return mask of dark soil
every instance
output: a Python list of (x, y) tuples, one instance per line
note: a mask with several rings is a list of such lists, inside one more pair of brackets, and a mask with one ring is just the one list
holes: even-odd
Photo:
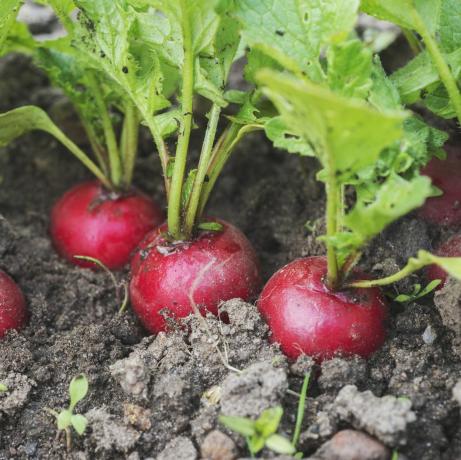
[[(413, 460), (461, 459), (461, 428), (458, 404), (451, 393), (461, 376), (461, 361), (452, 345), (457, 329), (445, 321), (446, 327), (431, 297), (405, 305), (393, 305), (386, 345), (369, 360), (337, 358), (323, 364), (320, 371), (307, 357), (290, 364), (267, 340), (267, 331), (254, 306), (237, 300), (224, 303), (221, 309), (228, 312), (232, 325), (224, 325), (213, 318), (189, 320), (191, 334), (180, 332), (148, 338), (131, 312), (119, 317), (113, 287), (105, 274), (74, 268), (56, 257), (47, 235), (48, 215), (53, 203), (67, 188), (89, 176), (66, 151), (47, 135), (35, 134), (21, 138), (0, 154), (0, 265), (23, 287), (31, 315), (29, 325), (19, 333), (11, 332), (0, 344), (0, 379), (10, 390), (0, 397), (0, 459), (26, 458), (43, 459), (71, 458), (80, 459), (187, 459), (202, 458), (228, 459), (249, 456), (242, 438), (227, 432), (218, 422), (219, 414), (256, 417), (266, 408), (283, 405), (285, 413), (280, 431), (290, 437), (294, 426), (298, 393), (305, 373), (313, 371), (299, 449), (308, 457), (345, 427), (365, 431), (390, 449), (381, 451), (387, 459), (393, 449)], [(244, 231), (260, 255), (264, 278), (295, 257), (322, 253), (322, 246), (314, 240), (322, 231), (323, 190), (314, 180), (316, 163), (272, 150), (262, 136), (255, 135), (243, 142), (221, 180), (208, 213), (233, 222)], [(60, 119), (78, 140), (82, 135), (60, 94), (48, 88), (45, 78), (25, 58), (9, 57), (0, 62), (0, 98), (2, 110), (24, 103), (38, 103)], [(375, 274), (391, 273), (419, 248), (428, 248), (440, 238), (440, 232), (411, 217), (398, 222), (373, 244), (363, 261)], [(67, 387), (72, 377), (83, 371), (91, 382), (88, 397), (78, 405), (78, 411), (88, 416), (89, 428), (83, 437), (73, 436), (72, 451), (67, 455), (63, 438), (56, 439), (56, 423), (46, 408), (59, 409), (68, 405)], [(144, 140), (135, 184), (162, 201), (162, 188), (158, 163), (147, 136)], [(440, 294), (438, 304), (447, 309), (459, 308), (459, 297)], [(396, 287), (408, 292), (416, 276)], [(332, 458), (325, 454), (331, 444), (325, 445), (314, 458)], [(225, 366), (226, 362), (243, 373), (239, 374)], [(308, 220), (315, 233), (311, 234), (305, 225)], [(226, 358), (221, 360), (217, 347)], [(117, 274), (122, 280), (128, 273)]]

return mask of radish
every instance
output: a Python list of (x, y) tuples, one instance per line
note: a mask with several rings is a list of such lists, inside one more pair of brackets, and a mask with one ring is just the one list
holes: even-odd
[(91, 257), (98, 260), (110, 269), (119, 269), (126, 264), (135, 248), (147, 233), (162, 222), (163, 214), (160, 208), (148, 197), (134, 189), (128, 193), (120, 194), (108, 191), (97, 180), (80, 184), (68, 191), (52, 208), (50, 232), (54, 243), (59, 254), (71, 262), (80, 266), (95, 268), (95, 264), (84, 260), (78, 260), (73, 257), (79, 255)]
[[(381, 99), (382, 93), (374, 94), (370, 105), (361, 87), (355, 88), (344, 67), (340, 80), (336, 80), (338, 68), (329, 74), (330, 67), (338, 64), (336, 58), (347, 61), (353, 50), (364, 51), (364, 45), (353, 41), (326, 52), (326, 62), (322, 63), (334, 86), (330, 89), (301, 75), (267, 69), (260, 72), (257, 79), (262, 91), (274, 103), (280, 114), (279, 127), (290, 127), (283, 146), (291, 152), (302, 150), (299, 144), (304, 143), (311, 155), (315, 155), (323, 168), (319, 175), (326, 186), (326, 234), (322, 238), (326, 246), (327, 257), (313, 257), (296, 260), (276, 273), (265, 286), (257, 304), (271, 331), (272, 341), (278, 343), (287, 356), (294, 359), (302, 353), (313, 356), (319, 362), (337, 355), (357, 355), (368, 357), (385, 342), (387, 307), (379, 287), (391, 284), (422, 268), (434, 263), (461, 279), (461, 258), (440, 257), (421, 250), (400, 271), (384, 278), (373, 280), (355, 268), (360, 260), (364, 247), (387, 226), (405, 214), (420, 207), (432, 193), (431, 183), (428, 177), (419, 175), (417, 168), (406, 174), (408, 179), (399, 174), (398, 163), (386, 162), (416, 139), (411, 135), (402, 143), (404, 122), (407, 116), (397, 100)], [(373, 78), (380, 78), (383, 85), (387, 85), (385, 71), (378, 64), (369, 62), (369, 72), (373, 67)], [(355, 196), (355, 203), (345, 199)], [(381, 152), (385, 149), (385, 156), (380, 158)], [(336, 53), (346, 53), (338, 58)]]
[[(437, 256), (444, 257), (461, 257), (461, 234), (455, 234), (448, 239), (439, 246), (435, 253)], [(426, 268), (426, 274), (429, 281), (437, 280), (441, 280), (441, 282), (437, 288), (437, 289), (441, 289), (444, 285), (446, 281), (448, 274), (443, 268), (438, 265), (433, 264)]]
[(246, 237), (237, 229), (227, 222), (219, 221), (222, 229), (218, 231), (202, 231), (190, 241), (170, 241), (166, 238), (167, 226), (163, 225), (149, 234), (143, 242), (132, 261), (132, 278), (130, 286), (131, 300), (133, 309), (149, 332), (154, 333), (167, 330), (167, 325), (163, 313), (176, 319), (183, 318), (194, 313), (195, 307), (203, 314), (210, 312), (217, 315), (219, 302), (234, 298), (251, 299), (258, 293), (260, 281), (257, 257)]
[(382, 345), (386, 337), (385, 328), (388, 312), (386, 303), (380, 290), (376, 288), (364, 289), (352, 289), (334, 292), (328, 289), (324, 282), (327, 270), (327, 262), (325, 257), (309, 257), (292, 261), (272, 276), (259, 297), (258, 306), (272, 333), (271, 340), (280, 344), (283, 352), (290, 358), (296, 359), (301, 353), (309, 355), (320, 361), (331, 358), (336, 355), (348, 356), (356, 354), (366, 358)]
[(460, 178), (461, 164), (461, 150), (458, 148), (451, 147), (447, 149), (447, 158), (443, 160), (437, 158), (433, 158), (426, 167), (422, 169), (422, 174), (426, 175), (431, 178), (433, 184), (439, 188), (443, 193), (442, 195), (428, 199), (424, 205), (419, 211), (419, 215), (428, 222), (438, 225), (456, 226), (461, 224), (461, 182)]
[(7, 331), (13, 329), (19, 329), (25, 324), (27, 317), (26, 303), (23, 295), (20, 289), (14, 281), (4, 271), (0, 270), (0, 338), (4, 337)]

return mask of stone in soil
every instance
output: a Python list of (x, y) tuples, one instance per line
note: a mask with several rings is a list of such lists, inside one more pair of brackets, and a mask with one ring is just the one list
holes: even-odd
[(408, 399), (399, 398), (389, 395), (381, 397), (377, 397), (370, 391), (359, 392), (355, 386), (351, 385), (347, 385), (341, 390), (336, 398), (333, 410), (336, 414), (339, 420), (350, 423), (353, 427), (359, 430), (363, 430), (372, 435), (387, 445), (394, 446), (406, 445), (407, 440), (407, 425), (416, 420), (416, 415), (411, 409), (411, 401)]
[(173, 439), (168, 443), (164, 449), (156, 458), (156, 460), (197, 460), (197, 451), (194, 446), (191, 440), (182, 436), (180, 436)]
[(234, 460), (237, 456), (237, 448), (233, 440), (229, 436), (218, 430), (214, 430), (207, 435), (201, 445), (201, 452), (202, 460)]
[(327, 442), (320, 447), (312, 457), (307, 460), (389, 460), (390, 456), (390, 450), (377, 440), (362, 432), (348, 429), (349, 430), (343, 430), (337, 433)]

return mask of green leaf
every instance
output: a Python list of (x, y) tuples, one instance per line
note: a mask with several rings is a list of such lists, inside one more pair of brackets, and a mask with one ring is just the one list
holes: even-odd
[[(379, 19), (392, 22), (406, 29), (414, 29), (414, 18), (412, 12), (414, 7), (413, 0), (362, 0), (361, 5), (361, 10), (368, 14), (376, 17)], [(430, 4), (433, 0), (417, 0), (414, 2), (419, 4), (425, 1)]]
[(23, 0), (2, 0), (0, 4), (0, 55), (3, 54), (3, 50), (4, 44), (15, 22), (16, 17), (23, 2)]
[(264, 447), (265, 445), (265, 441), (264, 437), (261, 436), (256, 434), (247, 440), (249, 449), (252, 454), (256, 454), (260, 452)]
[(379, 56), (374, 56), (371, 75), (372, 85), (369, 98), (368, 99), (371, 104), (379, 110), (400, 110), (402, 106), (398, 89), (392, 80), (387, 75), (382, 66)]
[(280, 56), (284, 57), (282, 65), (286, 64), (288, 58), (291, 67), (297, 68), (305, 72), (316, 81), (324, 79), (319, 59), (322, 48), (327, 44), (339, 42), (346, 38), (353, 29), (357, 18), (359, 0), (333, 0), (328, 2), (321, 0), (264, 0), (242, 0), (237, 3), (236, 15), (241, 22), (243, 27), (242, 34), (245, 41), (252, 47), (256, 47), (278, 61)]
[(344, 217), (344, 225), (348, 227), (351, 231), (359, 237), (362, 242), (366, 242), (378, 234), (391, 223), (412, 210), (420, 207), (431, 193), (431, 183), (429, 179), (423, 176), (417, 177), (411, 181), (407, 181), (401, 177), (396, 175), (391, 175), (379, 189), (373, 202), (369, 204), (364, 202), (359, 201), (352, 210)]
[(438, 28), (438, 32), (442, 49), (448, 53), (456, 51), (461, 48), (461, 30), (460, 26), (461, 20), (461, 2), (457, 0), (441, 0), (441, 7)]
[(256, 431), (255, 428), (255, 421), (243, 417), (231, 416), (225, 416), (221, 415), (219, 418), (220, 423), (229, 429), (246, 437), (250, 437), (254, 435)]
[(296, 451), (295, 447), (291, 443), (290, 441), (282, 436), (277, 434), (272, 434), (266, 441), (266, 446), (273, 451), (279, 454), (284, 455), (290, 455), (295, 453)]
[(284, 121), (281, 117), (274, 117), (264, 124), (264, 128), (267, 136), (273, 143), (276, 148), (282, 149), (287, 151), (290, 153), (295, 153), (304, 156), (314, 156), (314, 152), (309, 144), (300, 136), (290, 131)]
[(359, 40), (352, 40), (333, 45), (329, 48), (327, 53), (328, 65), (328, 84), (330, 89), (334, 92), (346, 97), (353, 97), (362, 99), (366, 98), (372, 85), (371, 75), (372, 69), (372, 52)]
[(74, 415), (72, 415), (71, 420), (71, 422), (72, 426), (79, 435), (83, 435), (86, 429), (88, 422), (86, 418), (82, 415), (78, 414)]
[(268, 70), (258, 73), (258, 79), (265, 87), (264, 91), (277, 107), (286, 125), (295, 133), (302, 137), (311, 145), (323, 166), (332, 158), (335, 166), (335, 171), (338, 178), (345, 181), (366, 166), (374, 164), (383, 148), (400, 138), (402, 131), (402, 123), (407, 114), (400, 111), (378, 112), (362, 101), (342, 97), (319, 85)]
[(88, 391), (88, 381), (85, 375), (81, 374), (72, 379), (69, 387), (70, 403), (69, 410), (72, 412), (77, 403), (83, 399), (84, 399)]
[(59, 430), (64, 430), (70, 427), (71, 425), (72, 411), (67, 409), (61, 411), (58, 415), (57, 420), (57, 426)]
[[(391, 78), (398, 89), (403, 102), (408, 104), (416, 102), (421, 99), (423, 92), (435, 88), (440, 81), (439, 74), (428, 52), (424, 50), (402, 68), (393, 73)], [(461, 48), (460, 48), (444, 56), (447, 61), (455, 78), (461, 77)]]
[(257, 432), (261, 434), (264, 439), (268, 437), (277, 431), (283, 414), (283, 409), (279, 405), (278, 407), (270, 408), (262, 412), (262, 413), (255, 423), (255, 427)]
[(5, 384), (1, 383), (0, 384), (0, 393), (5, 392), (9, 391), (8, 390), (8, 388)]
[(401, 294), (394, 298), (393, 300), (400, 303), (407, 303), (416, 300), (425, 296), (436, 289), (441, 283), (441, 280), (433, 280), (422, 290), (420, 284), (415, 285), (411, 294)]

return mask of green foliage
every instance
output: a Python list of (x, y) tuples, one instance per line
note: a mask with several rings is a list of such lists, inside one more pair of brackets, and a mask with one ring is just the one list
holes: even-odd
[(14, 26), (16, 17), (23, 2), (23, 0), (2, 0), (0, 7), (0, 56), (4, 51), (4, 45), (11, 30)]
[(295, 453), (296, 449), (288, 439), (276, 433), (278, 429), (284, 410), (280, 407), (276, 407), (265, 410), (256, 421), (244, 417), (228, 416), (220, 416), (219, 421), (229, 429), (244, 436), (247, 440), (249, 449), (252, 455), (256, 454), (266, 447), (275, 452), (282, 455), (290, 455)]
[(74, 410), (76, 405), (85, 398), (88, 392), (88, 381), (85, 375), (81, 374), (72, 379), (69, 386), (69, 391), (70, 403), (67, 409), (62, 409), (59, 413), (53, 410), (49, 410), (50, 413), (55, 416), (58, 430), (66, 433), (68, 449), (70, 448), (71, 442), (71, 434), (70, 429), (72, 428), (76, 431), (78, 435), (83, 435), (86, 429), (88, 422), (84, 416), (80, 414), (74, 414)]
[(408, 303), (414, 301), (423, 297), (434, 291), (440, 284), (442, 280), (432, 280), (428, 285), (423, 288), (421, 284), (415, 284), (411, 293), (407, 294), (400, 294), (396, 296), (393, 300), (400, 303)]
[(8, 389), (6, 385), (1, 383), (0, 384), (0, 394), (8, 391)]
[(388, 20), (406, 29), (416, 31), (421, 37), (426, 49), (393, 75), (393, 79), (401, 94), (403, 101), (407, 103), (423, 102), (429, 110), (444, 118), (461, 117), (461, 95), (458, 88), (461, 76), (461, 35), (459, 27), (459, 19), (461, 15), (461, 3), (456, 0), (410, 0), (400, 1), (364, 0), (361, 6), (362, 10), (381, 19)]
[(266, 94), (274, 102), (285, 122), (295, 133), (304, 138), (324, 166), (330, 163), (334, 164), (334, 175), (344, 182), (351, 178), (363, 168), (375, 163), (382, 149), (401, 137), (402, 123), (406, 116), (404, 112), (396, 111), (378, 112), (360, 100), (340, 96), (323, 87), (302, 79), (263, 69), (259, 74), (259, 80)]

